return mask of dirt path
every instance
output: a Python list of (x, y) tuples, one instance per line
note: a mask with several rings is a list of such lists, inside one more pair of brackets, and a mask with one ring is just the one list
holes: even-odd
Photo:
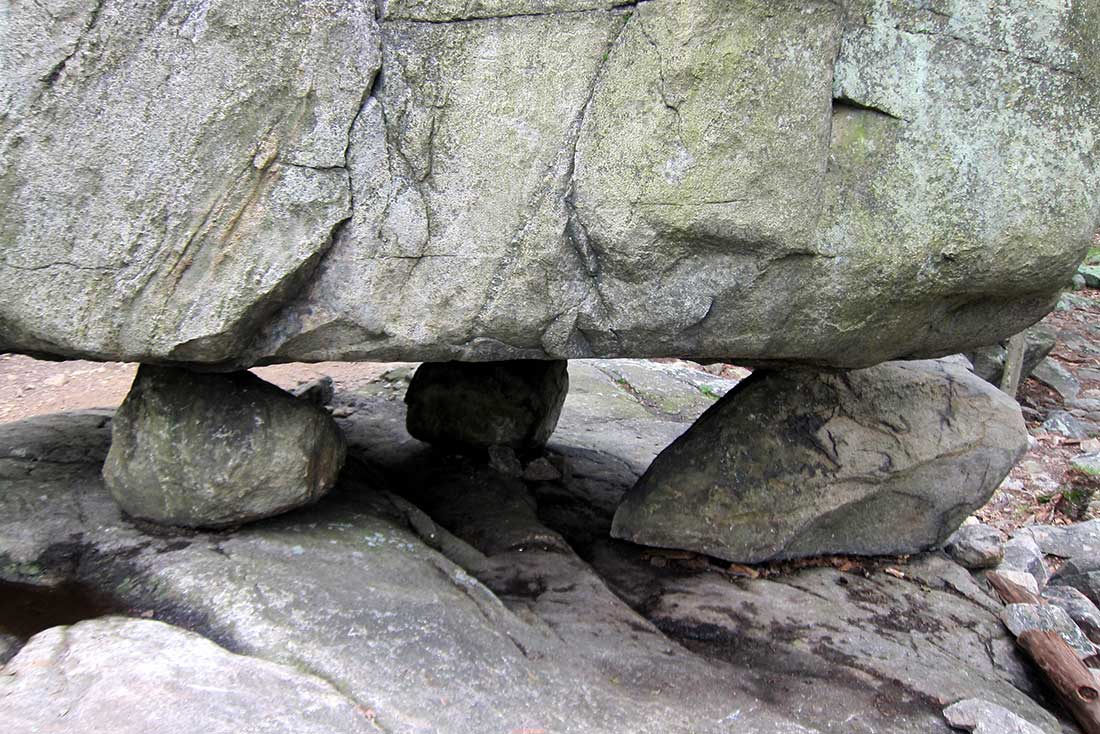
[[(116, 408), (126, 396), (136, 371), (136, 365), (119, 363), (99, 363), (83, 361), (54, 362), (37, 360), (20, 355), (0, 354), (0, 423), (20, 420), (39, 415), (92, 408)], [(289, 388), (325, 375), (333, 377), (337, 391), (353, 391), (372, 381), (385, 372), (399, 365), (379, 363), (331, 363), (289, 364), (258, 368), (252, 371), (283, 388)]]
[[(982, 520), (1007, 532), (1023, 525), (1073, 522), (1093, 517), (1074, 517), (1066, 514), (1067, 507), (1059, 501), (1063, 491), (1070, 488), (1066, 475), (1071, 461), (1080, 454), (1097, 451), (1100, 438), (1072, 439), (1045, 430), (1042, 424), (1052, 413), (1072, 409), (1057, 393), (1031, 377), (1022, 385), (1018, 396), (1032, 440), (1029, 450), (987, 504), (977, 514)], [(1074, 376), (1080, 386), (1079, 399), (1100, 401), (1100, 290), (1086, 289), (1072, 294), (1068, 301), (1077, 303), (1077, 307), (1052, 312), (1042, 322), (1056, 331), (1057, 344), (1049, 357)]]

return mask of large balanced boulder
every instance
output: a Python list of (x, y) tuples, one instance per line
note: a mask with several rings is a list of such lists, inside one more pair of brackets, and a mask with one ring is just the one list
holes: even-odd
[(921, 0), (661, 0), (625, 4), (619, 0), (190, 0), (125, 3), (66, 1), (5, 3), (0, 33), (0, 349), (144, 361), (249, 365), (273, 360), (398, 359), (417, 361), (646, 356), (722, 357), (860, 367), (903, 356), (938, 356), (995, 343), (1039, 320), (1071, 276), (1093, 231), (1100, 188), (1095, 142), (1100, 135), (1100, 1), (958, 0), (945, 10)]
[(406, 426), (411, 435), (424, 441), (445, 446), (487, 448), (494, 446), (506, 446), (516, 449), (538, 448), (546, 444), (556, 425), (568, 391), (567, 362), (530, 360), (486, 363), (426, 363), (417, 368), (406, 392), (405, 401), (408, 407)]
[(164, 524), (191, 527), (217, 527), (234, 525), (274, 515), (317, 501), (333, 486), (345, 458), (345, 443), (339, 428), (326, 412), (307, 400), (298, 399), (250, 373), (204, 374), (176, 368), (141, 366), (129, 394), (113, 420), (111, 447), (102, 471), (108, 487), (122, 508), (133, 517)]
[(889, 363), (853, 372), (798, 370), (755, 373), (708, 410), (687, 432), (661, 453), (616, 510), (612, 535), (643, 544), (692, 550), (743, 563), (834, 553), (867, 554), (906, 554), (941, 544), (973, 510), (982, 506), (1027, 447), (1026, 429), (1017, 403), (959, 365), (925, 361)]

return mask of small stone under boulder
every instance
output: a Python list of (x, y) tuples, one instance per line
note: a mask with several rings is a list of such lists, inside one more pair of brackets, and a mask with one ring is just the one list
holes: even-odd
[(563, 361), (522, 360), (480, 363), (447, 362), (422, 364), (417, 370), (404, 397), (408, 407), (406, 423), (408, 432), (420, 440), (441, 446), (486, 448), (498, 445), (520, 450), (543, 447), (555, 429), (568, 389), (567, 363)]
[(1017, 403), (963, 367), (936, 361), (891, 362), (867, 369), (848, 372), (808, 370), (758, 371), (709, 409), (685, 434), (662, 452), (617, 509), (612, 535), (646, 545), (686, 549), (744, 563), (838, 553), (867, 555), (912, 553), (941, 544), (971, 512), (983, 505), (1027, 447), (1026, 429)]
[(963, 526), (950, 536), (944, 546), (944, 551), (964, 568), (975, 570), (996, 567), (1004, 557), (1003, 538), (997, 529), (981, 523)]
[(130, 516), (166, 525), (213, 528), (231, 526), (272, 516), (316, 501), (332, 487), (343, 464), (346, 448), (340, 429), (325, 411), (306, 400), (301, 400), (247, 372), (219, 374), (143, 365), (113, 422), (112, 444), (102, 473), (115, 500)]

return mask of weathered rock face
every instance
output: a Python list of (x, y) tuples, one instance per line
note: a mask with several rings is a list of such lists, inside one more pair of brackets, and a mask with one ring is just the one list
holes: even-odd
[(352, 204), (345, 158), (349, 128), (379, 64), (373, 8), (358, 0), (272, 0), (121, 4), (95, 0), (68, 0), (49, 6), (6, 6), (0, 22), (0, 240), (5, 244), (0, 273), (7, 305), (0, 312), (0, 344), (53, 352), (210, 362), (230, 357), (258, 326), (310, 276)]
[(112, 442), (103, 470), (105, 481), (121, 507), (134, 517), (165, 524), (192, 527), (220, 527), (260, 519), (316, 501), (331, 488), (344, 461), (346, 443), (330, 415), (308, 401), (296, 398), (248, 372), (229, 374), (201, 374), (178, 368), (141, 366), (129, 394), (113, 421)]
[(1017, 637), (1030, 630), (1054, 631), (1058, 633), (1082, 660), (1097, 654), (1097, 649), (1066, 611), (1059, 606), (1052, 604), (1013, 603), (1006, 606), (1001, 616), (1006, 626)]
[(1070, 586), (1052, 585), (1043, 590), (1042, 595), (1047, 602), (1064, 610), (1083, 633), (1094, 643), (1100, 642), (1100, 609), (1076, 588)]
[(556, 425), (568, 391), (569, 382), (566, 362), (530, 360), (476, 364), (455, 362), (422, 364), (415, 373), (404, 397), (408, 405), (407, 426), (409, 434), (426, 442), (443, 445), (475, 447), (507, 446), (517, 449), (540, 447), (546, 444)]
[(799, 370), (755, 373), (710, 409), (682, 436), (659, 455), (616, 512), (613, 536), (644, 544), (693, 550), (734, 561), (749, 562), (833, 553), (908, 554), (942, 543), (972, 511), (982, 506), (1027, 447), (1026, 430), (1017, 403), (961, 366), (926, 361), (890, 363), (846, 373)]
[(1075, 588), (1095, 604), (1100, 605), (1100, 557), (1093, 555), (1089, 555), (1071, 559), (1062, 566), (1050, 579), (1051, 585), (1063, 585)]
[(951, 705), (944, 710), (944, 716), (953, 728), (977, 734), (1041, 734), (1042, 730), (1003, 707), (978, 699), (968, 699)]
[(1009, 571), (1026, 574), (1033, 577), (1039, 590), (1047, 584), (1050, 577), (1050, 572), (1046, 564), (1043, 550), (1028, 533), (1018, 533), (1003, 545), (1003, 557), (997, 568), (998, 572)]
[(0, 349), (158, 361), (249, 364), (273, 360), (361, 359), (472, 360), (678, 354), (864, 366), (900, 356), (950, 353), (996, 342), (1041, 317), (1072, 272), (1096, 220), (1100, 129), (1100, 3), (957, 2), (949, 14), (913, 0), (654, 0), (624, 7), (611, 0), (497, 0), (473, 5), (446, 0), (231, 0), (131, 3), (67, 0), (60, 4), (14, 3), (0, 17)]
[(0, 667), (8, 662), (11, 658), (15, 656), (21, 646), (20, 640), (12, 635), (0, 633)]

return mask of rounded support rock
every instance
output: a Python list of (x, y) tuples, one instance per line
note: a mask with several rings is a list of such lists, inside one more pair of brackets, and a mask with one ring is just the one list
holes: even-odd
[(134, 517), (165, 525), (210, 528), (227, 527), (272, 516), (319, 500), (334, 484), (345, 459), (346, 447), (342, 433), (330, 415), (307, 400), (299, 399), (247, 372), (225, 374), (199, 373), (183, 369), (143, 365), (112, 424), (112, 444), (102, 472), (109, 490), (124, 511)]
[(404, 397), (408, 407), (406, 423), (409, 434), (423, 441), (441, 446), (484, 448), (500, 445), (519, 450), (542, 448), (556, 427), (568, 389), (567, 363), (563, 361), (522, 360), (484, 363), (447, 362), (422, 364), (417, 370)]

